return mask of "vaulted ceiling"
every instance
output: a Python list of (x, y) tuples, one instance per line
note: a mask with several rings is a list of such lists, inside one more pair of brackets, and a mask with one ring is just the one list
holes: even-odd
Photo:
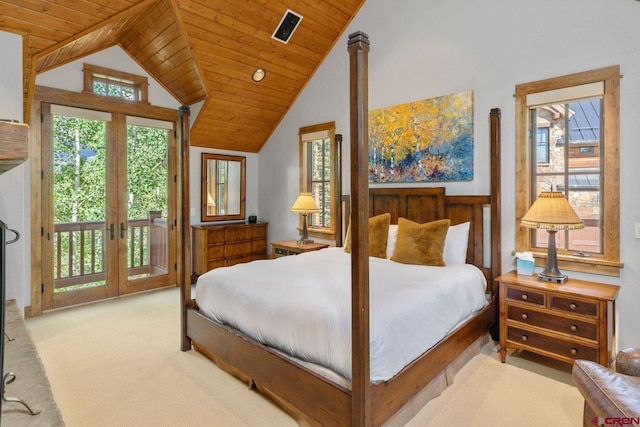
[[(251, 152), (259, 151), (365, 0), (36, 0), (0, 0), (0, 30), (23, 35), (25, 112), (29, 112), (36, 75), (84, 57), (117, 44), (183, 105), (205, 102), (191, 129), (191, 144), (197, 146)], [(288, 8), (303, 17), (287, 44), (275, 40), (271, 37)], [(251, 73), (258, 68), (266, 69), (266, 78), (260, 82), (252, 82)]]

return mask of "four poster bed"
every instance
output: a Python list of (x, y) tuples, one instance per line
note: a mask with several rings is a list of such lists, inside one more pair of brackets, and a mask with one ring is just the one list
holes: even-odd
[[(449, 196), (442, 187), (398, 188), (368, 188), (366, 141), (366, 89), (368, 37), (361, 33), (350, 35), (352, 128), (351, 207), (351, 256), (338, 248), (274, 260), (264, 260), (207, 273), (199, 278), (195, 300), (190, 298), (190, 284), (183, 285), (183, 351), (193, 347), (208, 357), (223, 369), (264, 393), (302, 424), (332, 426), (401, 424), (411, 418), (423, 405), (451, 382), (451, 375), (479, 351), (489, 331), (496, 323), (497, 289), (494, 279), (500, 274), (500, 178), (500, 112), (495, 108), (490, 115), (491, 145), (491, 195)], [(228, 320), (224, 311), (256, 315), (259, 328), (270, 322), (279, 323), (272, 313), (259, 314), (260, 305), (267, 305), (270, 290), (259, 293), (255, 300), (229, 300), (230, 307), (219, 302), (223, 297), (203, 284), (212, 277), (217, 281), (234, 271), (242, 271), (246, 280), (230, 277), (229, 288), (235, 294), (234, 281), (250, 282), (250, 272), (256, 273), (266, 288), (270, 269), (286, 271), (285, 264), (306, 263), (305, 272), (319, 262), (314, 256), (328, 257), (329, 267), (319, 268), (328, 289), (338, 280), (329, 270), (339, 271), (346, 255), (350, 259), (351, 299), (346, 298), (350, 318), (339, 317), (335, 330), (346, 325), (352, 357), (342, 355), (342, 363), (320, 362), (311, 356), (308, 362), (286, 344), (275, 346), (265, 345), (270, 330), (255, 331), (245, 326), (247, 318)], [(391, 225), (407, 219), (422, 224), (447, 218), (451, 225), (468, 224), (468, 244), (466, 248), (466, 263), (443, 267), (407, 266), (414, 276), (439, 276), (443, 288), (459, 274), (436, 274), (434, 269), (457, 271), (470, 270), (480, 275), (482, 302), (475, 301), (461, 317), (452, 319), (443, 336), (424, 338), (419, 334), (435, 320), (427, 317), (413, 330), (413, 320), (399, 326), (391, 323), (397, 315), (386, 318), (392, 307), (388, 301), (401, 294), (406, 299), (420, 299), (414, 291), (418, 285), (408, 284), (409, 292), (391, 287), (382, 292), (379, 288), (393, 282), (388, 276), (400, 278), (402, 273), (384, 273), (385, 269), (395, 268), (391, 260), (369, 258), (369, 218), (389, 213)], [(391, 359), (378, 351), (380, 323), (391, 325), (391, 335), (410, 335), (409, 342), (436, 340), (406, 362), (392, 368), (379, 367), (377, 359)], [(297, 333), (310, 347), (314, 346), (315, 334), (321, 335), (317, 313), (332, 309), (316, 310), (309, 304), (296, 308), (300, 321), (282, 320), (281, 324), (307, 323), (312, 326)], [(462, 300), (465, 280), (455, 284), (454, 299)], [(438, 311), (435, 306), (416, 309), (416, 315)], [(204, 306), (208, 294), (213, 294), (214, 308)], [(307, 278), (295, 282), (303, 294)], [(321, 292), (322, 284), (307, 289), (309, 293)], [(331, 349), (335, 342), (330, 340), (318, 347)], [(403, 344), (391, 342), (390, 349), (404, 349)], [(296, 293), (289, 287), (283, 294)], [(277, 313), (285, 309), (276, 305)], [(332, 329), (327, 335), (335, 339)], [(373, 316), (369, 317), (369, 301)]]

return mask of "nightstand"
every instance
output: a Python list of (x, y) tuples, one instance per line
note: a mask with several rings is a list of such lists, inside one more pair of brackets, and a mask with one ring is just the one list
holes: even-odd
[(499, 283), (500, 309), (500, 351), (501, 361), (505, 362), (508, 348), (526, 350), (566, 362), (572, 363), (577, 359), (591, 360), (609, 367), (615, 347), (615, 300), (619, 290), (619, 286), (586, 281), (570, 278), (565, 284), (556, 284), (537, 280), (537, 276), (524, 276), (511, 272), (496, 278)]
[(275, 258), (292, 255), (297, 255), (301, 253), (309, 252), (318, 250), (323, 249), (329, 247), (329, 244), (319, 243), (315, 243), (298, 244), (296, 240), (288, 240), (286, 241), (273, 242), (272, 245), (273, 250), (272, 253), (273, 257)]

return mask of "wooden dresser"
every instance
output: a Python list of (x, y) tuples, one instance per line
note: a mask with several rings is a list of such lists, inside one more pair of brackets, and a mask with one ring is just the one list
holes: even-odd
[(511, 272), (497, 278), (500, 288), (500, 333), (501, 361), (505, 362), (508, 348), (523, 349), (570, 363), (577, 359), (585, 359), (609, 366), (615, 345), (615, 299), (619, 290), (619, 286), (591, 282), (570, 278), (564, 285), (540, 281), (534, 276), (524, 276)]
[(267, 258), (267, 243), (268, 223), (233, 223), (210, 225), (200, 225), (192, 226), (193, 234), (192, 252), (193, 256), (193, 279), (214, 268)]

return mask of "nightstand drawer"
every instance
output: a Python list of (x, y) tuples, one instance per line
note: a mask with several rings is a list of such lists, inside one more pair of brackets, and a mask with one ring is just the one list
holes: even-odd
[(293, 240), (287, 241), (272, 242), (273, 254), (274, 258), (285, 256), (294, 255), (298, 255), (302, 253), (310, 252), (320, 250), (328, 247), (330, 245), (323, 243), (317, 243), (311, 242), (304, 244), (300, 244), (299, 241)]
[(598, 337), (597, 334), (597, 324), (553, 315), (547, 312), (541, 312), (517, 306), (508, 306), (507, 319), (543, 328), (560, 332), (579, 337), (590, 339), (596, 341)]
[(595, 317), (598, 315), (598, 307), (597, 303), (593, 302), (588, 302), (565, 297), (552, 296), (551, 303), (551, 308), (554, 310), (558, 310), (590, 316)]
[(289, 251), (286, 249), (278, 247), (274, 247), (274, 255), (277, 256), (285, 256), (289, 255)]
[(528, 290), (523, 290), (515, 288), (507, 288), (507, 292), (506, 294), (507, 298), (512, 300), (524, 302), (537, 305), (544, 306), (545, 304), (545, 294)]
[(597, 349), (572, 342), (566, 341), (523, 329), (507, 326), (507, 339), (517, 345), (524, 347), (530, 347), (535, 350), (543, 350), (554, 354), (560, 357), (574, 360), (577, 359), (598, 360), (598, 353)]

